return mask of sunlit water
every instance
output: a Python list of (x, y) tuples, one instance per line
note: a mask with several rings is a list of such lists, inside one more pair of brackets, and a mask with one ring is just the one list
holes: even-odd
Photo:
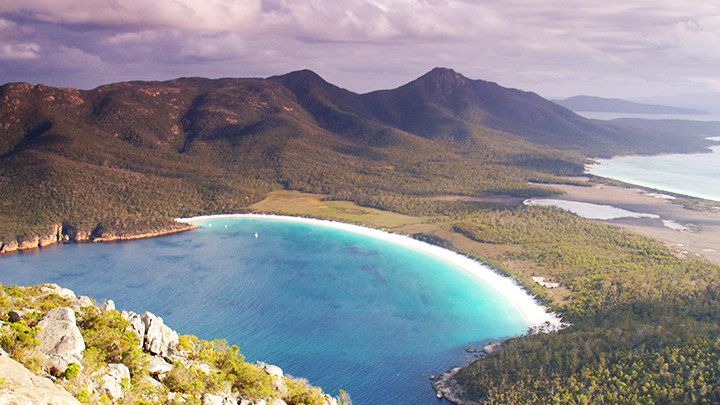
[(582, 202), (552, 199), (529, 199), (524, 202), (527, 205), (551, 206), (561, 208), (588, 219), (596, 219), (607, 220), (619, 218), (659, 218), (659, 215), (635, 212), (626, 210), (608, 205), (604, 205)]
[(277, 364), (288, 374), (304, 377), (335, 396), (340, 388), (349, 392), (357, 405), (438, 403), (427, 376), (467, 362), (466, 347), (478, 347), (483, 341), (525, 333), (528, 325), (515, 308), (496, 291), (468, 272), (433, 255), (365, 235), (312, 224), (261, 218), (216, 218), (200, 221), (201, 229), (157, 238), (116, 243), (68, 244), (0, 257), (0, 282), (19, 285), (52, 282), (100, 300), (113, 299), (118, 309), (153, 312), (181, 334), (193, 334), (205, 339), (224, 338), (239, 347), (248, 360)]
[(614, 179), (638, 185), (716, 201), (720, 201), (720, 146), (714, 146), (711, 153), (689, 154), (673, 154), (654, 156), (631, 156), (609, 159), (597, 160), (598, 164), (587, 168), (588, 173), (595, 175)]

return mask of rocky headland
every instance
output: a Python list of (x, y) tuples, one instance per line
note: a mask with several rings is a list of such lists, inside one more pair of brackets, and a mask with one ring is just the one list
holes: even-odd
[(70, 242), (101, 242), (138, 239), (164, 235), (174, 233), (195, 229), (196, 227), (189, 224), (178, 222), (171, 222), (161, 227), (157, 227), (153, 229), (143, 229), (120, 231), (113, 231), (105, 230), (99, 226), (91, 230), (84, 230), (69, 226), (65, 226), (58, 224), (52, 225), (48, 231), (42, 234), (24, 235), (16, 239), (4, 240), (0, 240), (0, 253), (9, 253), (18, 251), (34, 249), (46, 247), (57, 243)]
[(163, 319), (149, 312), (141, 314), (116, 310), (112, 300), (99, 304), (84, 296), (76, 296), (73, 291), (50, 283), (38, 286), (0, 286), (0, 374), (0, 404), (16, 404), (145, 403), (179, 403), (213, 405), (289, 405), (298, 404), (327, 405), (350, 404), (346, 397), (336, 399), (311, 386), (304, 380), (286, 376), (280, 367), (263, 363), (246, 363), (236, 347), (229, 347), (225, 341), (206, 342), (191, 336), (181, 336), (165, 324)]

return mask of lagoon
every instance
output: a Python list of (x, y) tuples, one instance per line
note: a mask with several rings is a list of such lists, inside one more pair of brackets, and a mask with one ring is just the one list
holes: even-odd
[(427, 376), (467, 362), (468, 356), (463, 349), (526, 332), (532, 320), (538, 318), (527, 305), (519, 308), (503, 293), (458, 264), (411, 244), (392, 241), (361, 232), (309, 222), (267, 217), (214, 217), (194, 219), (197, 230), (145, 240), (95, 244), (85, 243), (68, 244), (0, 257), (0, 281), (6, 284), (34, 284), (52, 282), (98, 299), (113, 299), (118, 309), (153, 312), (181, 334), (194, 334), (203, 339), (225, 338), (239, 348), (249, 361), (263, 361), (281, 366), (287, 374), (303, 377), (335, 396), (340, 388), (349, 392), (355, 404), (437, 404)]
[(604, 205), (582, 202), (563, 200), (540, 198), (542, 199), (529, 199), (523, 202), (526, 205), (536, 205), (548, 207), (557, 207), (571, 212), (584, 218), (591, 219), (608, 220), (620, 218), (647, 218), (658, 219), (659, 215), (635, 212), (626, 210), (608, 205)]

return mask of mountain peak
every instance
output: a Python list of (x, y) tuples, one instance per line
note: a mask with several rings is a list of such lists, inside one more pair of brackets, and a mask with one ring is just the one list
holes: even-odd
[(454, 87), (458, 85), (463, 85), (467, 83), (469, 79), (453, 70), (448, 68), (437, 67), (428, 72), (417, 80), (432, 83), (441, 87), (447, 87), (449, 86)]

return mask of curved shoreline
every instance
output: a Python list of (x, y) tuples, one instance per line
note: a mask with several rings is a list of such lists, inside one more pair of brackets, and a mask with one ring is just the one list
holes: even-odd
[(499, 274), (488, 266), (478, 261), (471, 259), (456, 252), (420, 241), (407, 236), (367, 227), (341, 222), (310, 218), (269, 214), (223, 214), (176, 219), (176, 221), (191, 224), (195, 221), (217, 218), (264, 218), (298, 222), (309, 223), (361, 234), (425, 252), (449, 262), (469, 272), (482, 280), (493, 288), (512, 304), (521, 315), (531, 329), (535, 330), (544, 329), (554, 330), (561, 327), (561, 320), (555, 313), (550, 313), (531, 296), (513, 279)]

